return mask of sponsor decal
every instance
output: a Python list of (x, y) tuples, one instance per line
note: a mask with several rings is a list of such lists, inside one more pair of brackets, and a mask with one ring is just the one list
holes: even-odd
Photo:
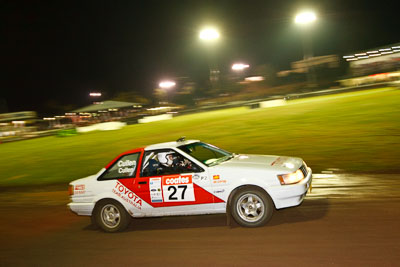
[(112, 190), (112, 192), (125, 201), (136, 208), (141, 209), (142, 203), (142, 199), (140, 199), (137, 195), (127, 188), (122, 184), (120, 182), (116, 181), (116, 185), (115, 186)]
[(75, 190), (85, 190), (85, 185), (83, 184), (79, 185), (77, 185), (75, 186)]
[(174, 185), (187, 184), (192, 183), (192, 176), (190, 175), (181, 175), (183, 176), (177, 175), (173, 175), (169, 176), (164, 176), (163, 179), (163, 185)]
[(161, 189), (161, 177), (156, 177), (158, 178), (150, 178), (149, 185), (150, 183), (150, 195), (151, 201), (152, 203), (156, 203), (163, 202), (162, 194)]
[(193, 180), (199, 181), (198, 180), (202, 181), (206, 181), (208, 180), (208, 176), (201, 176), (198, 174), (194, 174), (193, 176)]
[(201, 176), (200, 180), (203, 181), (207, 181), (208, 180), (208, 176)]
[(213, 184), (226, 184), (227, 182), (227, 180), (213, 180)]
[(225, 193), (224, 192), (226, 191), (223, 189), (219, 190), (215, 190), (214, 193), (215, 194)]
[(81, 185), (75, 185), (74, 192), (75, 195), (81, 194), (85, 194), (86, 190), (85, 192), (85, 185), (83, 184), (79, 184)]
[(195, 201), (194, 191), (192, 179), (192, 175), (172, 175), (168, 176), (162, 176), (162, 180), (163, 202), (172, 202), (191, 201)]
[(213, 184), (226, 184), (227, 182), (227, 180), (221, 180), (220, 175), (213, 175)]
[(281, 165), (282, 164), (289, 158), (286, 157), (278, 157), (275, 161), (271, 163), (271, 166), (277, 165)]

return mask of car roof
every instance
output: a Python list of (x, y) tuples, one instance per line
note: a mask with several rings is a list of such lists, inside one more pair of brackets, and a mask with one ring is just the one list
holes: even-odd
[(193, 143), (200, 142), (199, 140), (186, 140), (184, 141), (178, 141), (161, 143), (150, 145), (146, 147), (145, 148), (146, 151), (150, 150), (161, 149), (175, 148), (179, 146), (185, 145)]

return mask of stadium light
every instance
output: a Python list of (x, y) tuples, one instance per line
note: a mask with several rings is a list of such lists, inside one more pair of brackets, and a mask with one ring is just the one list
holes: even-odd
[(206, 28), (202, 30), (201, 29), (199, 36), (200, 39), (206, 41), (213, 41), (217, 40), (220, 36), (219, 32), (214, 28)]
[(304, 25), (309, 24), (315, 21), (317, 17), (316, 18), (316, 14), (312, 11), (304, 11), (299, 13), (298, 13), (295, 18), (295, 22), (296, 24), (300, 24)]
[(175, 86), (177, 84), (173, 81), (163, 81), (159, 83), (160, 88), (167, 89), (169, 89)]
[(316, 80), (315, 73), (313, 69), (312, 65), (309, 64), (309, 60), (313, 57), (312, 45), (312, 41), (310, 27), (305, 26), (309, 26), (315, 22), (317, 18), (315, 13), (310, 10), (306, 10), (299, 13), (295, 16), (295, 23), (303, 27), (303, 31), (302, 36), (303, 42), (303, 50), (304, 61), (306, 65), (307, 71), (307, 83), (310, 88), (316, 86)]
[(247, 64), (240, 63), (236, 63), (232, 65), (232, 70), (239, 71), (243, 71), (244, 69), (249, 68), (249, 65)]
[(91, 92), (89, 95), (92, 97), (100, 97), (102, 94), (98, 92)]

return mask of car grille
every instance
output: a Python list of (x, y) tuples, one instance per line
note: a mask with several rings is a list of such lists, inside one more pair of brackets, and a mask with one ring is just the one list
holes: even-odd
[(300, 169), (302, 172), (304, 176), (305, 177), (306, 177), (308, 173), (307, 168), (304, 164), (300, 167)]

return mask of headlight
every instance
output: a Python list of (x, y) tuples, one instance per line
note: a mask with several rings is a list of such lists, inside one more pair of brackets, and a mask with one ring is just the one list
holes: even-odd
[(281, 185), (294, 184), (299, 182), (304, 179), (304, 175), (300, 169), (295, 172), (287, 174), (282, 175), (278, 175), (278, 177), (280, 181)]

